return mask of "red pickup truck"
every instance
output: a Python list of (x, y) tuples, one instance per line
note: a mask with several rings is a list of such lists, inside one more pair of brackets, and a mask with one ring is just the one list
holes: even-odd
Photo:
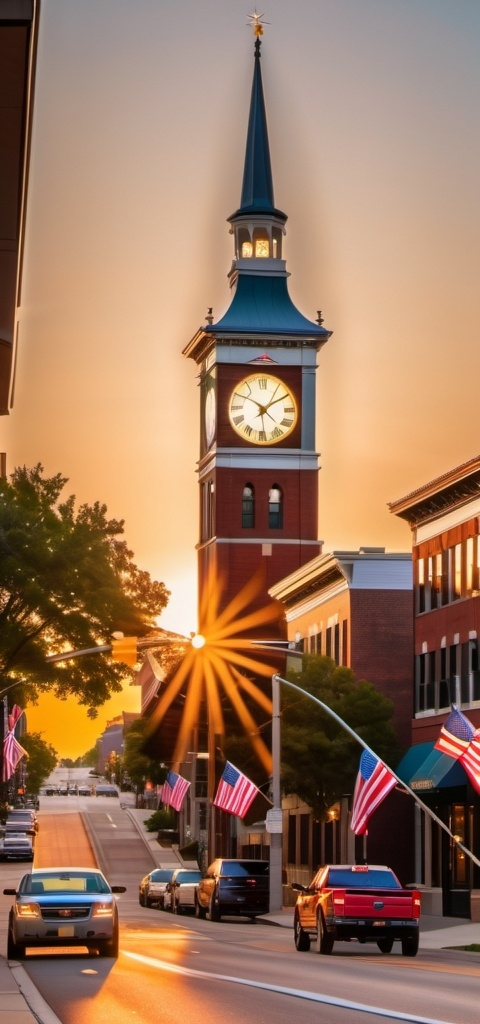
[(412, 957), (417, 954), (419, 943), (419, 924), (421, 905), (420, 892), (403, 888), (393, 871), (383, 865), (328, 865), (320, 868), (308, 887), (292, 882), (292, 888), (299, 893), (294, 912), (294, 937), (296, 950), (307, 951), (313, 938), (317, 953), (330, 954), (335, 941), (349, 941), (356, 938), (360, 943), (375, 942), (382, 953), (390, 953), (395, 940), (401, 940), (402, 955)]

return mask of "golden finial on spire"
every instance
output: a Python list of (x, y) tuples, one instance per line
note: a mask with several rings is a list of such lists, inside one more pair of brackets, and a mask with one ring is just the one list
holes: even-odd
[(253, 28), (254, 35), (258, 38), (263, 35), (263, 25), (268, 23), (262, 21), (264, 14), (258, 14), (256, 8), (252, 14), (248, 15), (249, 21)]

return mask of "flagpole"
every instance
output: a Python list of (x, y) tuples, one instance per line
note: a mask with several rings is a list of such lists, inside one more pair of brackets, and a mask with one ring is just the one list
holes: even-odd
[[(378, 759), (378, 756), (358, 734), (339, 716), (323, 702), (296, 684), (277, 675), (272, 676), (272, 687), (277, 683), (281, 683), (297, 691), (317, 704), (373, 756)], [(480, 861), (451, 831), (448, 827), (417, 795), (387, 764), (386, 767), (399, 784), (432, 819), (443, 829), (463, 852), (467, 856), (480, 868)]]

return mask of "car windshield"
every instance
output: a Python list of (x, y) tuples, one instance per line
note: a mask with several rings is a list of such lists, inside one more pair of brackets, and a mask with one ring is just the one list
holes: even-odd
[(223, 861), (220, 874), (223, 876), (264, 876), (268, 874), (268, 862), (260, 861)]
[(151, 881), (156, 882), (166, 882), (171, 880), (173, 874), (172, 870), (159, 869), (152, 871), (149, 877)]
[(350, 870), (337, 870), (333, 869), (329, 871), (325, 884), (328, 886), (332, 886), (345, 888), (351, 886), (357, 888), (380, 888), (399, 889), (401, 886), (392, 871), (380, 871), (373, 869), (362, 872), (353, 872)]
[(68, 892), (98, 894), (110, 894), (110, 887), (102, 876), (94, 872), (67, 872), (49, 873), (37, 872), (33, 875), (26, 875), (22, 881), (20, 888), (20, 893), (49, 893)]
[(181, 871), (176, 875), (175, 880), (178, 884), (190, 883), (199, 881), (202, 877), (200, 871)]

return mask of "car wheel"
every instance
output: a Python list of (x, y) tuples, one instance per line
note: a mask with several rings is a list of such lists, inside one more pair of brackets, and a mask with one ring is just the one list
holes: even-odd
[(377, 945), (380, 951), (385, 954), (389, 954), (392, 950), (394, 941), (393, 938), (383, 938), (378, 940), (377, 941)]
[(11, 928), (9, 928), (7, 942), (7, 959), (18, 960), (24, 959), (25, 955), (25, 946), (15, 942)]
[(195, 902), (195, 917), (199, 919), (205, 919), (207, 914), (207, 909), (199, 904), (198, 899)]
[(419, 946), (419, 933), (417, 932), (416, 934), (403, 939), (402, 942), (402, 956), (414, 957), (417, 955)]
[(310, 935), (302, 929), (299, 919), (298, 914), (295, 914), (294, 921), (294, 940), (297, 951), (308, 951), (310, 948)]
[(212, 895), (209, 902), (208, 915), (209, 920), (217, 922), (221, 920), (221, 914), (219, 905), (216, 901), (214, 895)]
[(111, 940), (105, 940), (98, 944), (98, 952), (101, 957), (110, 957), (117, 958), (119, 954), (119, 930), (117, 925), (114, 930)]
[(317, 925), (315, 943), (316, 952), (324, 955), (328, 955), (332, 952), (334, 941), (332, 936), (326, 931), (323, 916), (320, 909), (317, 914)]
[(139, 903), (141, 907), (145, 906), (145, 899), (144, 895), (140, 893), (139, 896)]

